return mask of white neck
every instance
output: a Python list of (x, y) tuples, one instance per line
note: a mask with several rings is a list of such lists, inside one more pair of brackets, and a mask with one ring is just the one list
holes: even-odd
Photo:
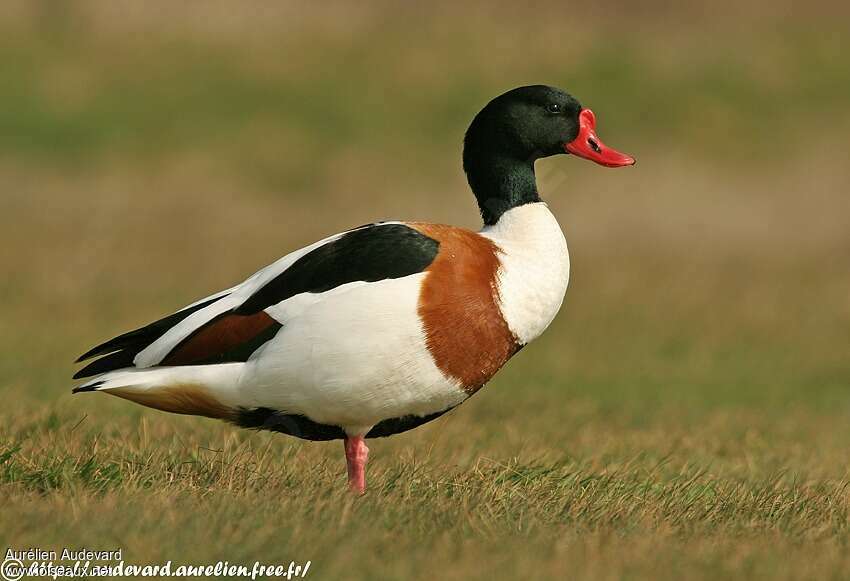
[(561, 306), (568, 284), (570, 265), (566, 241), (557, 221), (544, 202), (521, 205), (504, 213), (496, 224), (486, 227), (481, 231), (482, 235), (493, 240), (501, 250), (498, 283), (501, 311), (510, 329), (522, 344), (526, 344), (540, 335), (551, 323)]

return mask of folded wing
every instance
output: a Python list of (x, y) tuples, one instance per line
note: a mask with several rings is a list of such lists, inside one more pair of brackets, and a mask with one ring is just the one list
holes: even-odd
[[(144, 368), (158, 366), (205, 365), (247, 360), (256, 350), (275, 335), (286, 322), (285, 313), (293, 314), (291, 307), (321, 300), (321, 293), (349, 283), (366, 283), (406, 276), (424, 271), (437, 255), (439, 243), (403, 223), (386, 222), (364, 226), (330, 237), (283, 257), (237, 286), (197, 302), (179, 311), (143, 327), (118, 336), (88, 351), (78, 361), (101, 356), (76, 373), (74, 379), (88, 377), (128, 367)], [(296, 301), (306, 293), (311, 295), (312, 301)]]

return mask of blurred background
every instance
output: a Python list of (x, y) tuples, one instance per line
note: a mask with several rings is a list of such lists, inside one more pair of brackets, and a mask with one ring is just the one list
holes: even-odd
[(574, 265), (564, 311), (537, 344), (519, 354), (486, 391), (441, 423), (381, 444), (387, 463), (393, 451), (435, 444), (443, 429), (465, 434), (464, 446), (451, 461), (462, 468), (480, 457), (507, 458), (525, 453), (605, 460), (639, 454), (705, 464), (729, 479), (784, 469), (807, 478), (846, 478), (850, 438), (850, 68), (847, 64), (849, 7), (841, 2), (746, 1), (742, 2), (463, 3), (8, 1), (0, 6), (0, 384), (2, 424), (56, 415), (121, 430), (142, 416), (160, 424), (163, 435), (190, 429), (210, 438), (225, 428), (145, 410), (108, 397), (70, 398), (72, 359), (92, 345), (236, 282), (295, 248), (337, 231), (378, 219), (417, 219), (479, 227), (477, 210), (461, 169), (461, 139), (472, 116), (493, 96), (518, 85), (543, 83), (563, 87), (596, 112), (601, 139), (639, 160), (634, 168), (612, 171), (565, 156), (537, 164), (540, 190), (565, 229)]
[(565, 309), (539, 347), (519, 359), (552, 357), (534, 368), (559, 379), (557, 389), (581, 390), (580, 397), (688, 402), (694, 398), (753, 405), (807, 405), (826, 396), (832, 411), (850, 412), (850, 168), (847, 136), (850, 129), (850, 69), (843, 60), (849, 12), (839, 3), (714, 3), (703, 8), (622, 2), (597, 6), (438, 3), (434, 5), (265, 3), (235, 7), (232, 3), (38, 2), (3, 2), (0, 109), (0, 233), (2, 237), (2, 379), (20, 397), (65, 397), (73, 356), (92, 343), (240, 280), (293, 248), (359, 223), (390, 218), (430, 220), (478, 228), (478, 215), (460, 167), (461, 139), (472, 116), (494, 95), (521, 84), (545, 83), (564, 87), (597, 112), (602, 139), (639, 159), (636, 168), (612, 172), (568, 157), (539, 162), (540, 191), (559, 217), (571, 246), (574, 273)]

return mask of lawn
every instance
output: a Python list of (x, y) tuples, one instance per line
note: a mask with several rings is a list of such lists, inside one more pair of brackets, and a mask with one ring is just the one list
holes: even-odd
[[(850, 70), (845, 63), (848, 11), (842, 3), (811, 3), (807, 9), (758, 1), (702, 9), (616, 3), (609, 8), (445, 3), (401, 10), (392, 3), (253, 6), (227, 4), (19, 2), (0, 8), (0, 269), (0, 491), (0, 549), (122, 549), (127, 564), (283, 563), (312, 561), (307, 579), (846, 579), (850, 577), (850, 171), (846, 158), (850, 113)], [(377, 219), (412, 218), (476, 227), (478, 218), (460, 168), (460, 147), (466, 124), (487, 99), (512, 86), (540, 82), (562, 85), (595, 110), (604, 142), (637, 157), (636, 167), (612, 172), (565, 156), (538, 163), (539, 187), (564, 228), (572, 252), (572, 279), (563, 310), (551, 327), (469, 402), (423, 428), (370, 443), (369, 491), (360, 499), (346, 493), (342, 446), (243, 430), (207, 419), (165, 414), (100, 394), (71, 395), (74, 358), (94, 344), (235, 283), (278, 256), (334, 232)]]

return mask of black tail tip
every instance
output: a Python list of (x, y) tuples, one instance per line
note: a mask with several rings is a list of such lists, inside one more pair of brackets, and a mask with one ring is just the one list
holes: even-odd
[(94, 383), (82, 386), (78, 386), (72, 389), (72, 394), (94, 391), (105, 382), (100, 381)]

